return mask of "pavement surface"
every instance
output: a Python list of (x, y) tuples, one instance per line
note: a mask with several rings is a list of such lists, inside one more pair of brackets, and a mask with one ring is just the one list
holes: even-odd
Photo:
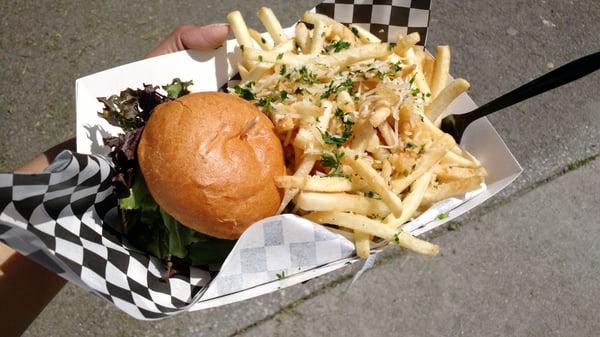
[[(599, 297), (600, 179), (600, 73), (510, 108), (489, 118), (526, 171), (515, 183), (482, 206), (457, 221), (458, 231), (438, 230), (428, 236), (443, 247), (443, 255), (429, 260), (391, 248), (383, 254), (382, 262), (346, 293), (347, 281), (353, 271), (351, 266), (304, 284), (244, 302), (155, 322), (137, 322), (98, 298), (69, 285), (53, 301), (26, 332), (25, 336), (137, 336), (324, 335), (404, 335), (559, 336), (566, 335), (593, 336), (600, 327), (594, 313), (600, 311)], [(259, 5), (271, 6), (286, 27), (318, 1), (225, 1), (131, 2), (21, 1), (16, 4), (0, 0), (0, 83), (4, 89), (0, 99), (0, 171), (9, 171), (51, 145), (74, 135), (74, 82), (76, 78), (139, 59), (177, 24), (223, 21), (230, 10), (241, 9), (250, 26), (260, 27), (254, 13)], [(433, 1), (428, 45), (449, 44), (452, 49), (452, 73), (472, 82), (471, 97), (481, 104), (570, 60), (600, 50), (600, 7), (596, 1), (452, 1)]]

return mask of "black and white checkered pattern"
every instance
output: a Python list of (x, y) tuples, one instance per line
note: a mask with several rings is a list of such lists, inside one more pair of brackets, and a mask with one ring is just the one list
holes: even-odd
[(344, 24), (355, 24), (369, 31), (383, 41), (388, 42), (395, 42), (397, 38), (398, 34), (405, 35), (415, 32), (419, 33), (421, 37), (420, 45), (425, 45), (429, 20), (430, 0), (329, 0), (325, 0), (324, 2), (316, 6), (316, 12), (331, 17), (337, 21)]
[(207, 300), (274, 281), (300, 273), (310, 269), (349, 257), (354, 256), (354, 247), (352, 243), (340, 235), (333, 233), (321, 226), (316, 226), (306, 219), (290, 214), (286, 214), (261, 220), (246, 230), (224, 263), (218, 274), (201, 299)]
[[(184, 310), (192, 300), (193, 296), (205, 287), (212, 278), (208, 269), (191, 268), (187, 273), (173, 277), (166, 283), (159, 280), (164, 271), (162, 262), (146, 253), (140, 252), (128, 245), (116, 231), (112, 230), (110, 224), (115, 223), (117, 202), (113, 195), (111, 182), (112, 170), (108, 161), (99, 157), (64, 152), (54, 161), (54, 172), (34, 175), (16, 174), (0, 174), (0, 240), (66, 278), (86, 287), (136, 318), (145, 319), (159, 318)], [(23, 232), (31, 234), (24, 237)]]

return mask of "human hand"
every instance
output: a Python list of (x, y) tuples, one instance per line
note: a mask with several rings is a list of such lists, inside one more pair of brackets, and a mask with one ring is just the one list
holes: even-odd
[(229, 32), (229, 25), (225, 23), (210, 24), (212, 25), (202, 26), (186, 25), (178, 27), (172, 31), (168, 37), (164, 40), (153, 50), (146, 54), (146, 58), (152, 57), (184, 50), (191, 49), (200, 51), (213, 49), (218, 47), (224, 43)]

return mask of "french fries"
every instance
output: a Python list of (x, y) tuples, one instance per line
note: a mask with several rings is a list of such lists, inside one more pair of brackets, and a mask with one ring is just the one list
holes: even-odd
[(382, 238), (392, 243), (396, 243), (402, 247), (427, 256), (436, 256), (439, 252), (439, 247), (426, 241), (420, 240), (401, 230), (395, 229), (380, 222), (361, 215), (342, 212), (315, 212), (306, 215), (306, 218), (320, 224), (334, 224), (343, 227), (348, 228)]
[(261, 8), (257, 15), (271, 38), (266, 40), (258, 31), (247, 27), (239, 12), (229, 13), (228, 18), (242, 52), (243, 62), (238, 66), (243, 82), (233, 91), (256, 104), (272, 121), (286, 152), (287, 173), (275, 178), (276, 185), (285, 191), (278, 213), (292, 211), (319, 224), (333, 225), (332, 230), (354, 239), (357, 255), (364, 258), (370, 254), (371, 242), (380, 245), (384, 240), (428, 256), (436, 255), (439, 250), (437, 246), (413, 237), (398, 229), (437, 201), (478, 189), (485, 178), (486, 172), (477, 159), (461, 149), (450, 136), (438, 128), (440, 117), (449, 104), (469, 87), (468, 81), (458, 79), (449, 83), (450, 50), (448, 46), (438, 46), (435, 60), (420, 47), (416, 46), (420, 38), (418, 32), (398, 37), (395, 44), (383, 43), (379, 38), (357, 25), (346, 26), (324, 15), (307, 12), (296, 26), (294, 36), (286, 36), (274, 13), (269, 8)]
[(296, 206), (303, 210), (310, 211), (341, 211), (362, 214), (384, 218), (391, 213), (388, 206), (382, 201), (354, 194), (342, 193), (328, 193), (300, 192), (294, 201)]

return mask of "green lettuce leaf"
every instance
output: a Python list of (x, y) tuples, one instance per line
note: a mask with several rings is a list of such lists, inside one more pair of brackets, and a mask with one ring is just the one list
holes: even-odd
[(138, 249), (146, 251), (159, 258), (168, 261), (172, 257), (176, 257), (193, 265), (201, 265), (222, 263), (237, 241), (219, 239), (202, 234), (182, 225), (157, 204), (149, 192), (141, 174), (137, 174), (136, 179), (132, 187), (130, 196), (119, 200), (121, 210), (128, 215), (130, 226), (128, 230), (127, 237)]

